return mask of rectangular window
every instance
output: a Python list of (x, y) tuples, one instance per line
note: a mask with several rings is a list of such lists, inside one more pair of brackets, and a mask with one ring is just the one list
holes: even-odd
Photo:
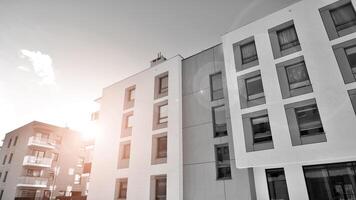
[(13, 153), (11, 153), (9, 157), (8, 165), (9, 164), (11, 164), (13, 156)]
[(263, 115), (265, 116), (254, 117), (256, 118), (251, 118), (251, 122), (253, 134), (253, 142), (256, 143), (268, 142), (272, 141), (272, 137), (270, 128), (269, 119), (267, 115)]
[(129, 159), (130, 157), (130, 144), (124, 144), (123, 147), (122, 159)]
[(133, 115), (128, 115), (126, 119), (126, 123), (125, 128), (132, 128), (133, 126), (132, 122), (133, 118)]
[(132, 85), (134, 86), (131, 86), (125, 89), (124, 105), (124, 109), (128, 109), (133, 107), (135, 103), (135, 95), (136, 85)]
[(168, 72), (166, 72), (161, 74), (160, 74), (155, 77), (155, 83), (154, 98), (157, 99), (168, 95), (169, 79)]
[(164, 105), (159, 106), (159, 114), (158, 123), (160, 124), (167, 123), (168, 121), (168, 104), (164, 104)]
[(159, 87), (160, 85), (159, 89), (159, 93), (162, 94), (168, 92), (168, 75), (166, 76), (160, 77), (159, 80)]
[(155, 200), (166, 200), (167, 186), (167, 180), (166, 176), (158, 176), (156, 177), (155, 178)]
[(277, 31), (278, 40), (280, 47), (280, 48), (282, 51), (299, 45), (299, 41), (297, 35), (294, 25), (292, 25), (288, 27), (281, 30)]
[(6, 171), (3, 178), (3, 182), (6, 182), (7, 177), (8, 173), (8, 171)]
[(346, 163), (342, 163), (311, 166), (304, 166), (303, 168), (307, 187), (310, 200), (321, 200), (319, 199), (328, 200), (352, 200), (356, 199), (356, 177), (355, 173), (356, 171), (356, 167), (355, 162), (350, 162)]
[(7, 155), (5, 155), (3, 159), (3, 163), (1, 164), (5, 165), (7, 159)]
[(14, 142), (13, 146), (16, 146), (18, 140), (18, 136), (16, 136)]
[(58, 153), (54, 153), (53, 151), (52, 156), (52, 160), (54, 161), (58, 161), (59, 155)]
[(295, 112), (296, 114), (299, 127), (300, 135), (303, 136), (308, 135), (319, 134), (324, 133), (323, 127), (321, 121), (318, 109), (315, 103), (311, 105), (295, 108)]
[(287, 76), (289, 84), (289, 87), (291, 90), (307, 86), (311, 85), (310, 84), (308, 73), (306, 69), (304, 61), (297, 63), (286, 67)]
[(135, 88), (133, 88), (129, 90), (129, 96), (128, 97), (129, 101), (134, 101), (135, 99)]
[(4, 190), (1, 190), (0, 193), (0, 200), (2, 200), (2, 195), (3, 197)]
[(254, 100), (259, 98), (263, 98), (264, 96), (264, 88), (263, 90), (262, 80), (260, 75), (257, 76), (253, 77), (252, 77), (245, 80), (246, 82), (246, 86), (247, 96), (248, 100)]
[(224, 105), (222, 106), (214, 107), (213, 110), (213, 119), (214, 133), (214, 137), (222, 137), (227, 135), (227, 127), (226, 118), (225, 107)]
[(345, 49), (345, 51), (349, 64), (350, 65), (353, 76), (356, 78), (356, 46), (351, 46), (353, 47), (349, 47)]
[(222, 77), (222, 73), (220, 72), (217, 73), (212, 75), (210, 75), (210, 83), (211, 99), (212, 101), (224, 98), (223, 87)]
[(337, 31), (341, 31), (356, 25), (356, 16), (355, 11), (351, 3), (349, 3), (343, 6), (330, 10), (330, 13), (336, 29)]
[(355, 113), (356, 115), (356, 89), (352, 89), (354, 90), (349, 90), (348, 93), (350, 97), (351, 103)]
[(125, 200), (127, 197), (127, 193), (128, 179), (126, 178), (124, 179), (119, 179), (118, 186), (118, 198), (116, 199), (121, 200)]
[(27, 169), (26, 174), (26, 176), (33, 177), (40, 177), (42, 174), (42, 170), (38, 169)]
[(7, 145), (8, 149), (10, 147), (12, 142), (12, 138), (11, 137), (8, 143), (8, 147)]
[(241, 52), (242, 64), (246, 64), (254, 61), (258, 59), (257, 54), (256, 46), (254, 41), (251, 42), (243, 45), (241, 45)]
[(157, 138), (157, 153), (156, 157), (159, 158), (166, 158), (167, 156), (167, 136), (165, 136)]
[(284, 169), (282, 168), (278, 169), (267, 169), (266, 171), (270, 200), (289, 200), (288, 190), (285, 176)]
[(228, 144), (224, 144), (222, 145), (216, 145), (215, 148), (216, 160), (217, 180), (230, 179), (231, 179), (231, 171), (230, 162), (229, 149)]

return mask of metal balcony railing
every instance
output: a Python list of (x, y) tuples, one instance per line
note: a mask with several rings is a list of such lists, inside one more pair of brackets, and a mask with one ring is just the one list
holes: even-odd
[(52, 158), (41, 157), (31, 156), (29, 155), (24, 157), (23, 165), (26, 166), (30, 166), (47, 167), (51, 167), (52, 163)]
[(41, 137), (35, 136), (33, 136), (29, 138), (29, 140), (28, 145), (31, 146), (37, 146), (53, 149), (56, 147), (56, 141), (54, 139), (50, 138)]
[(47, 187), (48, 179), (49, 178), (37, 177), (19, 177), (19, 180), (17, 186), (20, 187), (30, 187), (45, 188)]

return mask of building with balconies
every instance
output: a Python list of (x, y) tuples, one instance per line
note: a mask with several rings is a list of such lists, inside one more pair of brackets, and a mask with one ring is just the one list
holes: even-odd
[(0, 154), (0, 199), (13, 199), (20, 200), (24, 199), (28, 200), (37, 199), (45, 200), (53, 199), (58, 196), (69, 196), (74, 195), (85, 196), (87, 192), (86, 186), (89, 179), (82, 177), (84, 167), (81, 159), (86, 155), (86, 150), (80, 134), (68, 129), (34, 121), (6, 134)]

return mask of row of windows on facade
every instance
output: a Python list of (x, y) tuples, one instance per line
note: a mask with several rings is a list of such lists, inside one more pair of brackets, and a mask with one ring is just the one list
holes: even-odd
[[(352, 200), (356, 199), (356, 162), (347, 162), (345, 163), (339, 163), (322, 165), (308, 166), (303, 166), (304, 175), (308, 192), (309, 198), (311, 200), (336, 200), (334, 199), (342, 200)], [(278, 169), (267, 169), (266, 172), (268, 187), (269, 195), (271, 200), (289, 200), (288, 188), (287, 186), (285, 173), (283, 167)]]
[[(151, 194), (150, 192), (151, 198), (149, 199), (160, 200), (166, 200), (167, 198), (167, 175), (154, 175), (156, 176), (151, 176), (151, 185), (150, 183), (151, 190), (150, 188)], [(128, 182), (128, 178), (119, 178), (121, 179), (117, 179), (115, 189), (115, 199), (120, 200), (125, 200), (127, 197)]]
[[(16, 146), (18, 140), (18, 136), (16, 136), (13, 143), (13, 146)], [(7, 148), (10, 148), (12, 143), (12, 138), (10, 138), (8, 143)]]

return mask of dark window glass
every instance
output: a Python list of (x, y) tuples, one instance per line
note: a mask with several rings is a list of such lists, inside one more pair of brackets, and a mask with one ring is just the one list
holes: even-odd
[(4, 190), (1, 190), (0, 193), (0, 200), (1, 200), (4, 192)]
[(292, 89), (300, 88), (302, 87), (309, 86), (310, 84), (310, 82), (308, 74), (304, 61), (299, 63), (291, 65), (286, 67), (287, 76), (289, 84), (289, 88)]
[(215, 147), (216, 157), (217, 176), (217, 179), (230, 179), (231, 177), (230, 158), (229, 153), (229, 149), (227, 144), (223, 144), (225, 145), (220, 145)]
[(18, 140), (18, 136), (16, 136), (14, 142), (13, 146), (15, 146), (16, 145)]
[(129, 159), (130, 157), (130, 144), (124, 144), (123, 146), (123, 150), (122, 159)]
[(240, 46), (241, 52), (242, 64), (244, 64), (249, 63), (258, 59), (257, 54), (255, 43), (254, 41), (251, 42)]
[(119, 185), (119, 199), (126, 199), (127, 193), (127, 180), (120, 180)]
[(83, 172), (84, 174), (92, 172), (91, 171), (92, 163), (84, 163)]
[(164, 76), (159, 78), (159, 94), (162, 94), (168, 92), (168, 75)]
[(164, 104), (166, 105), (159, 106), (159, 112), (158, 123), (160, 124), (169, 122), (168, 121), (168, 104)]
[(224, 98), (223, 90), (222, 77), (222, 73), (220, 72), (215, 74), (214, 74), (210, 76), (211, 94), (211, 96), (212, 100), (216, 100)]
[(165, 137), (161, 137), (157, 138), (157, 158), (166, 158), (167, 156), (167, 136), (163, 136)]
[(253, 135), (253, 139), (254, 143), (256, 143), (267, 142), (272, 141), (272, 137), (270, 128), (269, 119), (267, 115), (258, 117), (254, 118), (251, 118), (251, 122)]
[(299, 45), (299, 42), (298, 37), (295, 28), (295, 26), (293, 25), (284, 29), (277, 31), (277, 34), (280, 47), (281, 50), (285, 50)]
[(226, 136), (227, 134), (226, 113), (225, 115), (225, 106), (221, 106), (213, 108), (213, 112), (214, 128), (214, 135), (215, 137), (219, 137)]
[(13, 153), (11, 153), (9, 157), (8, 165), (9, 164), (11, 164), (13, 156)]
[(129, 99), (128, 97), (129, 101), (133, 101), (135, 98), (135, 88), (134, 88), (130, 90), (129, 91)]
[(264, 97), (264, 93), (261, 76), (259, 75), (254, 77), (253, 77), (245, 80), (246, 84), (246, 88), (247, 92), (248, 100), (252, 100)]
[(356, 46), (354, 46), (352, 47), (346, 48), (345, 50), (349, 64), (350, 64), (352, 72), (355, 78), (356, 78)]
[(289, 200), (288, 190), (286, 182), (285, 174), (283, 169), (268, 169), (266, 171), (270, 200)]
[(312, 105), (304, 106), (303, 107), (295, 108), (295, 111), (298, 123), (300, 134), (301, 136), (308, 135), (319, 134), (324, 133), (323, 127), (322, 124), (316, 103)]
[(5, 165), (7, 159), (7, 155), (5, 155), (3, 159), (3, 163), (1, 164)]
[(12, 138), (10, 138), (9, 142), (7, 147), (9, 148), (10, 147), (12, 142)]
[(6, 171), (3, 178), (3, 182), (6, 182), (7, 177), (8, 173), (8, 171)]
[(310, 200), (317, 200), (321, 199), (326, 200), (356, 200), (356, 188), (355, 163), (337, 163), (339, 164), (334, 164), (314, 166), (309, 166), (303, 167)]
[(159, 200), (166, 200), (166, 177), (157, 177), (155, 181), (156, 193), (156, 198), (154, 199)]
[(333, 20), (336, 30), (339, 31), (343, 30), (356, 25), (356, 16), (355, 11), (351, 3), (349, 3), (345, 5), (335, 9), (329, 11)]

